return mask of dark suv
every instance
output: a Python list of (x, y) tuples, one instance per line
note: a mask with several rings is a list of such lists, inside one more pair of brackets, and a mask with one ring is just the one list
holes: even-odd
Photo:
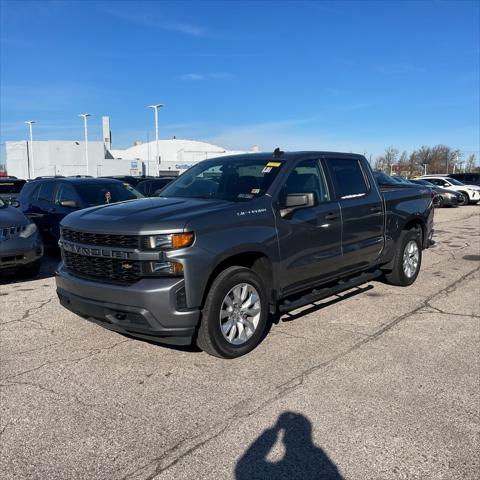
[(80, 209), (144, 197), (128, 184), (117, 180), (104, 178), (59, 177), (36, 179), (26, 184), (22, 190), (18, 199), (20, 203), (20, 208), (26, 216), (35, 222), (41, 233), (45, 244), (51, 246), (56, 246), (59, 238), (59, 223), (67, 214)]

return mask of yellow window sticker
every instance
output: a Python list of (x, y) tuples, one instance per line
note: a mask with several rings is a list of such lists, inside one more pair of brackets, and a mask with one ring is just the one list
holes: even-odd
[(281, 166), (281, 162), (268, 162), (266, 166), (269, 167), (279, 167)]

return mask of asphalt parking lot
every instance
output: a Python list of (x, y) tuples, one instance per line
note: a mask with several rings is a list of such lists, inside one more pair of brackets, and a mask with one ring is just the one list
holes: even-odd
[(480, 206), (436, 210), (436, 245), (424, 253), (422, 272), (413, 287), (401, 288), (374, 282), (284, 316), (254, 353), (233, 361), (217, 359), (198, 351), (163, 347), (121, 336), (79, 318), (58, 306), (52, 274), (56, 259), (45, 261), (40, 279), (15, 283), (11, 277), (0, 285), (1, 328), (0, 477), (6, 479), (297, 479), (474, 479), (480, 476), (479, 448), (480, 384), (479, 342), (480, 332)]

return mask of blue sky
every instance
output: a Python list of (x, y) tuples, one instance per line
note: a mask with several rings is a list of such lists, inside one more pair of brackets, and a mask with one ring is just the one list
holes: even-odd
[(160, 114), (160, 137), (204, 139), (228, 148), (248, 148), (255, 144), (266, 150), (278, 146), (285, 150), (306, 149), (335, 149), (376, 155), (389, 145), (409, 150), (424, 144), (445, 143), (468, 153), (480, 150), (479, 99), (479, 34), (480, 3), (476, 1), (282, 2), (117, 2), (85, 1), (81, 2), (1, 0), (1, 142), (27, 138), (25, 120), (36, 120), (35, 139), (82, 139), (83, 131), (79, 112), (91, 112), (90, 139), (101, 139), (101, 115), (111, 116), (114, 148), (129, 146), (134, 140), (153, 139), (153, 112), (145, 107), (156, 102), (167, 104)]

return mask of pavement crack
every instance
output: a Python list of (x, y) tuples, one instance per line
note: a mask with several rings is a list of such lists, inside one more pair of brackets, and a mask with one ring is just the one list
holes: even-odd
[(46, 329), (43, 324), (37, 321), (31, 319), (32, 316), (37, 313), (47, 305), (53, 301), (55, 297), (51, 297), (44, 301), (39, 305), (35, 307), (30, 308), (26, 310), (21, 318), (8, 321), (0, 324), (1, 326), (10, 324), (14, 323), (18, 323), (26, 321), (31, 321), (41, 327), (41, 329)]
[(111, 350), (121, 344), (132, 341), (129, 339), (125, 339), (105, 347), (93, 349), (89, 349), (88, 354), (76, 359), (68, 359), (64, 358), (52, 361), (48, 361), (38, 366), (4, 378), (1, 380), (6, 381), (15, 378), (36, 371), (47, 366), (64, 363), (75, 365), (82, 361), (93, 357), (98, 354), (106, 351)]

